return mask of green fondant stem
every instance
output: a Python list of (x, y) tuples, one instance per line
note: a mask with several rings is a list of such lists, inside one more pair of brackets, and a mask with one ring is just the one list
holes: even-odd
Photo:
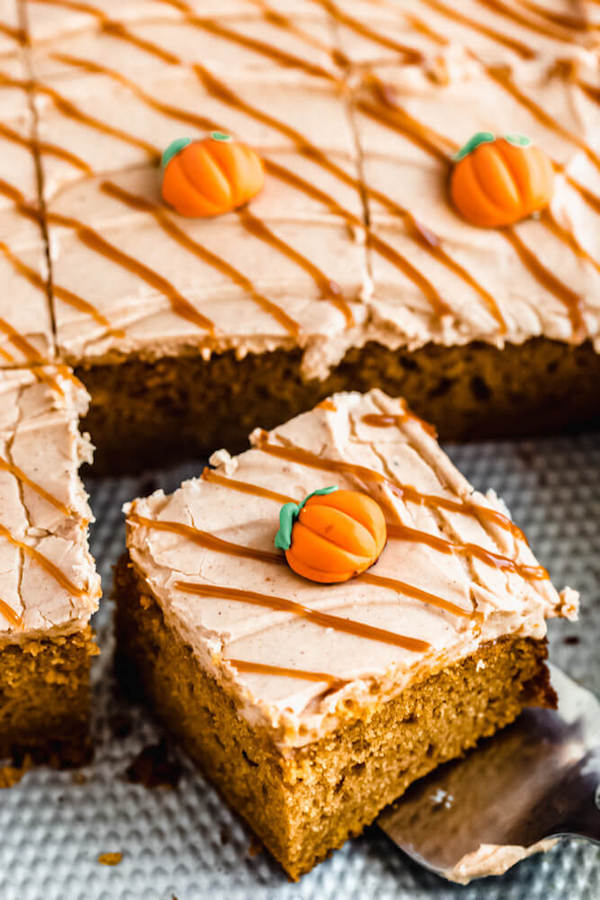
[(162, 154), (161, 164), (163, 168), (166, 167), (170, 160), (192, 142), (191, 138), (188, 137), (184, 138), (179, 138), (171, 142)]
[(473, 135), (460, 149), (460, 150), (451, 157), (454, 162), (458, 162), (476, 149), (481, 144), (494, 142), (495, 138), (494, 133), (482, 131)]
[(280, 511), (280, 524), (274, 542), (276, 549), (287, 550), (291, 547), (293, 525), (298, 518), (303, 508), (309, 499), (314, 496), (330, 494), (338, 489), (337, 486), (331, 486), (316, 490), (310, 493), (299, 503), (290, 502), (285, 504)]

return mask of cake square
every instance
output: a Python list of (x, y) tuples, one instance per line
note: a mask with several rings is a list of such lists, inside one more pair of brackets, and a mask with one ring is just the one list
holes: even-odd
[(91, 514), (77, 470), (81, 461), (91, 461), (92, 446), (77, 430), (78, 419), (87, 408), (88, 396), (80, 383), (63, 367), (40, 367), (0, 372), (0, 651), (0, 758), (31, 753), (39, 760), (69, 763), (82, 762), (89, 749), (88, 739), (90, 658), (97, 652), (88, 621), (98, 605), (101, 584), (88, 549), (87, 532)]
[[(432, 338), (445, 344), (481, 340), (501, 346), (540, 336), (576, 344), (590, 337), (597, 348), (600, 334), (600, 266), (597, 255), (598, 208), (588, 193), (600, 194), (600, 159), (594, 149), (600, 129), (599, 107), (581, 85), (598, 82), (598, 65), (572, 78), (554, 67), (516, 71), (483, 66), (465, 57), (462, 65), (444, 85), (431, 80), (425, 66), (390, 66), (369, 68), (356, 95), (356, 121), (363, 157), (363, 169), (372, 235), (369, 246), (374, 306), (383, 328), (397, 329), (397, 341), (413, 345)], [(498, 132), (498, 123), (510, 123), (510, 127), (546, 149), (556, 166), (556, 184), (550, 206), (540, 214), (503, 230), (479, 228), (462, 220), (449, 202), (448, 185), (452, 154), (458, 150), (465, 136), (480, 131)], [(380, 239), (392, 248), (399, 258), (380, 252)], [(416, 276), (406, 272), (406, 259), (414, 264)], [(507, 270), (515, 277), (505, 281)]]
[[(187, 38), (189, 58), (175, 63), (165, 42), (169, 34), (182, 43), (178, 22), (155, 30), (153, 22), (138, 22), (126, 28), (138, 46), (109, 31), (88, 31), (67, 36), (33, 50), (32, 59), (52, 279), (53, 311), (60, 357), (78, 368), (95, 398), (89, 428), (106, 455), (128, 459), (143, 444), (160, 452), (155, 440), (157, 431), (167, 440), (184, 416), (191, 436), (199, 420), (193, 411), (201, 406), (206, 424), (206, 403), (222, 406), (226, 384), (221, 370), (211, 376), (204, 371), (211, 358), (224, 371), (243, 359), (261, 375), (251, 381), (264, 409), (274, 393), (271, 423), (289, 412), (289, 393), (284, 407), (281, 386), (287, 371), (301, 371), (289, 390), (299, 398), (354, 344), (365, 317), (363, 297), (369, 285), (358, 152), (343, 83), (292, 67), (277, 67), (271, 57), (259, 54), (262, 69), (254, 62), (224, 84), (224, 67), (231, 54), (231, 39), (213, 37), (209, 63)], [(258, 150), (268, 172), (264, 189), (249, 207), (215, 219), (186, 219), (167, 209), (160, 196), (159, 153), (182, 132), (201, 139), (209, 128), (226, 129)], [(250, 431), (254, 401), (240, 396), (225, 401)], [(218, 439), (203, 428), (203, 445), (214, 448)], [(56, 146), (69, 147), (68, 155), (45, 150)], [(294, 410), (308, 404), (295, 400)]]
[[(294, 879), (367, 824), (416, 779), (512, 721), (525, 705), (553, 705), (546, 664), (546, 618), (576, 615), (577, 595), (568, 588), (558, 594), (500, 500), (491, 492), (480, 494), (463, 478), (440, 448), (431, 428), (410, 413), (403, 401), (374, 390), (367, 394), (338, 394), (272, 432), (254, 431), (250, 450), (234, 458), (222, 450), (211, 458), (212, 467), (168, 496), (161, 491), (127, 505), (127, 555), (118, 568), (116, 580), (118, 646), (128, 677), (139, 683), (151, 706)], [(388, 540), (382, 555), (368, 571), (341, 584), (319, 584), (296, 575), (274, 545), (281, 505), (331, 486), (365, 492), (381, 506), (387, 520)]]

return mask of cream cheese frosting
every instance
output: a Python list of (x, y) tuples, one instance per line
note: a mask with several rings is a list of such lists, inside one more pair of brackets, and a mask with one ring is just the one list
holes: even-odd
[(48, 362), (54, 358), (54, 341), (48, 292), (48, 272), (46, 246), (39, 217), (38, 184), (33, 142), (33, 120), (27, 88), (27, 71), (22, 52), (0, 54), (0, 199), (0, 276), (2, 287), (0, 298), (0, 368), (31, 362)]
[[(112, 4), (96, 2), (74, 10), (69, 4), (27, 3), (32, 30), (31, 65), (53, 282), (53, 307), (60, 357), (73, 365), (199, 352), (206, 356), (232, 348), (240, 356), (279, 348), (302, 348), (304, 377), (324, 377), (349, 349), (374, 340), (390, 348), (483, 341), (499, 346), (542, 336), (565, 342), (600, 341), (600, 259), (598, 255), (600, 196), (600, 69), (595, 9), (578, 18), (563, 0), (516, 5), (512, 0), (469, 0), (459, 12), (443, 0), (413, 0), (400, 6), (387, 0), (310, 0), (271, 5), (264, 0), (238, 0), (221, 16), (211, 4), (139, 2), (117, 16)], [(556, 187), (550, 208), (540, 216), (504, 230), (479, 229), (462, 221), (450, 205), (446, 189), (451, 154), (477, 130), (523, 131), (550, 154), (556, 165)], [(160, 203), (158, 155), (175, 136), (201, 137), (213, 128), (227, 131), (254, 146), (267, 162), (266, 187), (245, 211), (207, 220), (186, 220)]]
[[(348, 718), (362, 714), (419, 679), (476, 652), (483, 643), (509, 634), (543, 639), (548, 617), (576, 615), (577, 595), (568, 588), (558, 594), (497, 496), (476, 492), (446, 457), (430, 430), (406, 410), (403, 402), (375, 390), (367, 394), (340, 394), (267, 434), (258, 430), (252, 436), (252, 449), (233, 459), (223, 451), (212, 458), (214, 466), (167, 497), (161, 490), (126, 507), (129, 554), (146, 590), (158, 601), (167, 622), (194, 651), (201, 666), (237, 697), (241, 714), (256, 726), (264, 727), (284, 751), (315, 739)], [(368, 572), (341, 585), (321, 585), (296, 576), (273, 545), (281, 504), (330, 485), (365, 491), (381, 504), (388, 520), (388, 542), (379, 560)]]
[(48, 367), (0, 371), (0, 646), (41, 638), (70, 634), (84, 627), (98, 606), (100, 580), (88, 550), (87, 527), (92, 518), (83, 486), (76, 472), (81, 462), (91, 462), (92, 448), (87, 437), (78, 433), (78, 418), (86, 412), (89, 398), (82, 385), (64, 368)]

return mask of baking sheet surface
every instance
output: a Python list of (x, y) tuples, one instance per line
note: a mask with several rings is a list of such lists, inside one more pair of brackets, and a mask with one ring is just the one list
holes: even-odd
[[(57, 773), (42, 769), (28, 772), (17, 786), (0, 792), (0, 900), (238, 900), (362, 900), (366, 898), (409, 900), (594, 900), (600, 899), (600, 849), (580, 841), (566, 841), (544, 856), (524, 861), (503, 877), (475, 882), (466, 888), (450, 885), (412, 863), (376, 828), (369, 829), (296, 884), (291, 884), (276, 864), (257, 848), (251, 834), (182, 755), (172, 748), (166, 764), (150, 766), (152, 773), (172, 783), (179, 772), (177, 787), (148, 787), (135, 782), (136, 776), (147, 782), (140, 763), (130, 768), (143, 749), (161, 742), (162, 734), (143, 710), (130, 707), (120, 696), (112, 675), (111, 605), (106, 599), (96, 622), (102, 654), (94, 668), (96, 754), (92, 765), (78, 773)], [(580, 623), (551, 623), (551, 659), (573, 677), (600, 695), (600, 434), (530, 442), (473, 445), (448, 448), (455, 462), (479, 489), (493, 488), (503, 497), (558, 587), (568, 584), (582, 592)], [(91, 544), (109, 597), (112, 567), (123, 549), (122, 502), (160, 487), (172, 491), (183, 478), (199, 473), (204, 462), (120, 479), (87, 479), (96, 520)], [(104, 853), (122, 853), (122, 862), (111, 867), (97, 860)]]

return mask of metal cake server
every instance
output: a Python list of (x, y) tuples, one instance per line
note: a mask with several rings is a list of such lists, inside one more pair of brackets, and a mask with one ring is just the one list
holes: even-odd
[(600, 701), (554, 666), (550, 666), (553, 686), (558, 696), (558, 710), (527, 708), (514, 724), (487, 741), (463, 759), (445, 765), (411, 787), (408, 792), (380, 815), (377, 823), (397, 845), (419, 863), (449, 880), (465, 883), (474, 878), (503, 873), (515, 863), (532, 853), (549, 848), (559, 837), (576, 836), (600, 843)]

